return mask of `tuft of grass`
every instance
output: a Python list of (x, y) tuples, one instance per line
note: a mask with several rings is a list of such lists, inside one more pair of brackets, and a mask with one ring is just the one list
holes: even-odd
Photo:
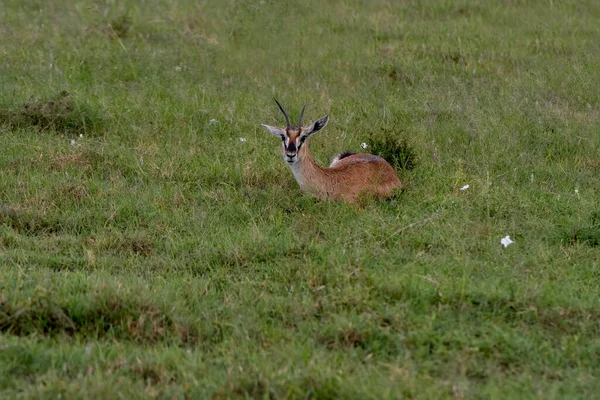
[(571, 244), (583, 244), (591, 246), (596, 247), (600, 245), (600, 225), (591, 225), (593, 226), (581, 227), (577, 227), (572, 229), (565, 234), (564, 238), (564, 242)]
[(130, 32), (132, 28), (132, 21), (131, 17), (127, 14), (123, 14), (113, 20), (109, 24), (109, 29), (117, 38), (122, 39), (126, 38)]
[(598, 211), (594, 211), (589, 218), (582, 223), (581, 222), (570, 228), (561, 230), (559, 234), (558, 242), (571, 245), (581, 244), (593, 247), (600, 246), (600, 214)]
[(174, 340), (184, 344), (198, 342), (198, 331), (194, 328), (174, 321), (169, 312), (154, 304), (134, 299), (124, 299), (112, 296), (98, 295), (83, 307), (74, 304), (60, 305), (46, 289), (37, 288), (35, 294), (24, 302), (10, 303), (5, 301), (0, 303), (0, 332), (11, 335), (20, 336), (40, 335), (54, 337), (63, 335), (70, 336), (94, 336), (98, 339), (108, 336), (118, 340), (127, 340), (149, 344), (164, 340)]
[(99, 113), (87, 105), (76, 102), (67, 91), (61, 91), (55, 95), (44, 99), (33, 96), (18, 108), (0, 110), (0, 125), (4, 125), (9, 130), (21, 129), (34, 126), (38, 132), (54, 132), (71, 136), (96, 134), (101, 133), (104, 123)]
[(32, 211), (22, 210), (8, 206), (0, 206), (0, 224), (10, 228), (11, 230), (20, 234), (33, 235), (40, 235), (57, 233), (65, 229), (65, 224), (55, 219), (44, 216)]
[(388, 65), (381, 68), (382, 74), (384, 74), (391, 82), (399, 84), (403, 86), (408, 87), (414, 86), (416, 79), (415, 74), (406, 70), (403, 66), (399, 65)]

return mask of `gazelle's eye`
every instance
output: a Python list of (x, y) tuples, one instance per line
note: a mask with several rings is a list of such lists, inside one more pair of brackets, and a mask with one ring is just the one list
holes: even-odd
[(303, 143), (304, 143), (307, 137), (308, 136), (304, 136), (300, 138), (300, 142)]
[(283, 135), (281, 135), (281, 138), (284, 143), (285, 143), (285, 136)]

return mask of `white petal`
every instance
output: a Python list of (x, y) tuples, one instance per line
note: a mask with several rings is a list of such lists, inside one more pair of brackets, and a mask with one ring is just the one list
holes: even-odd
[(368, 147), (366, 143), (364, 142), (360, 144), (361, 148), (366, 149)]
[(466, 185), (465, 185), (458, 190), (464, 191), (467, 190), (470, 186), (468, 184)]
[(241, 142), (246, 142), (247, 139), (245, 138), (240, 137), (239, 140)]
[(501, 244), (504, 245), (505, 248), (509, 246), (510, 244), (514, 243), (510, 238), (510, 236), (507, 236), (501, 239)]

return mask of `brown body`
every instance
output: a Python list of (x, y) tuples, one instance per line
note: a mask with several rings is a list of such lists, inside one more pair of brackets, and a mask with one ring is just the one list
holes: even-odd
[(369, 154), (354, 154), (338, 159), (339, 154), (328, 168), (322, 167), (316, 163), (306, 144), (299, 151), (299, 161), (291, 166), (292, 171), (301, 188), (322, 199), (343, 200), (353, 202), (362, 194), (374, 195), (376, 197), (389, 197), (393, 195), (394, 189), (401, 188), (401, 183), (392, 167), (381, 157)]
[(392, 167), (382, 158), (376, 155), (360, 153), (342, 153), (336, 156), (328, 168), (320, 167), (309, 152), (307, 140), (311, 135), (325, 127), (330, 117), (326, 116), (306, 127), (302, 126), (303, 107), (297, 126), (291, 126), (288, 115), (280, 104), (275, 100), (286, 119), (287, 127), (283, 128), (267, 125), (261, 125), (274, 135), (282, 139), (284, 160), (288, 163), (297, 181), (302, 189), (311, 193), (322, 199), (345, 200), (353, 203), (360, 195), (371, 195), (377, 197), (389, 197), (393, 195), (394, 189), (401, 188), (401, 183)]

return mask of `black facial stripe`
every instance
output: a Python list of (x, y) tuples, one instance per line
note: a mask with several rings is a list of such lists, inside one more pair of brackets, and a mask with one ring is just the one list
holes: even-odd
[(300, 149), (305, 142), (305, 141), (307, 137), (305, 136), (301, 138), (299, 142), (298, 149), (299, 151)]

